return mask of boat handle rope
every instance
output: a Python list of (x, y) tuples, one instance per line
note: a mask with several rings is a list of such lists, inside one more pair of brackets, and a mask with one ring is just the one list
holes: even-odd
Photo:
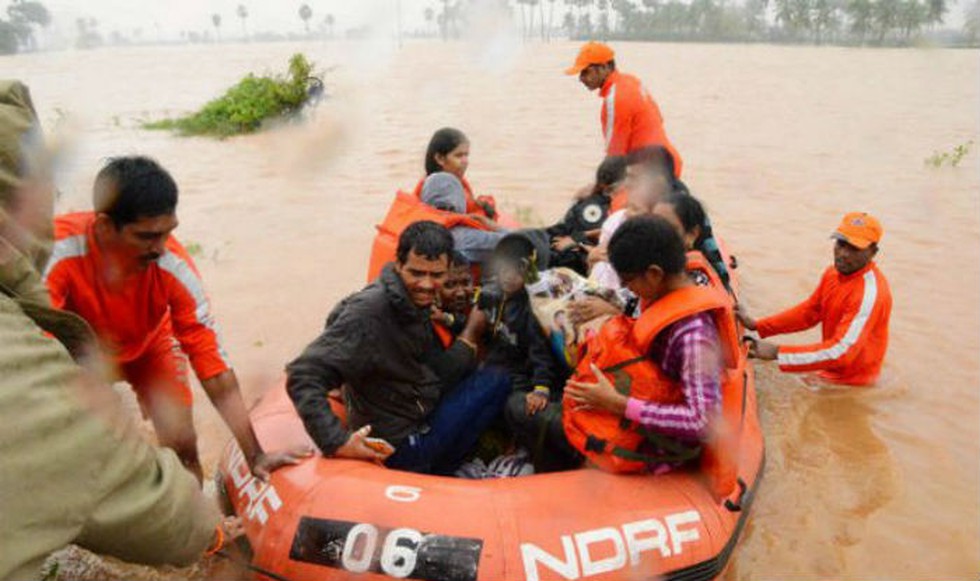
[(747, 486), (744, 480), (741, 477), (737, 478), (737, 482), (739, 489), (737, 500), (733, 502), (731, 499), (726, 499), (724, 505), (730, 512), (739, 512), (742, 510), (744, 498), (747, 491)]

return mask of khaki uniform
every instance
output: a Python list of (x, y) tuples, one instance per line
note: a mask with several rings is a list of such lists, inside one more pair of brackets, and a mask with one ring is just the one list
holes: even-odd
[[(32, 261), (0, 235), (0, 462), (0, 580), (38, 578), (45, 557), (72, 542), (96, 552), (139, 563), (187, 565), (197, 560), (211, 543), (219, 517), (215, 505), (203, 496), (195, 478), (185, 470), (172, 450), (153, 447), (139, 436), (133, 423), (118, 411), (115, 393), (92, 372), (77, 364), (71, 355), (81, 356), (94, 339), (85, 321), (73, 315), (48, 308), (42, 280)], [(18, 174), (8, 166), (9, 152), (0, 145), (0, 233), (8, 217), (2, 209), (9, 201)], [(23, 97), (26, 87), (0, 82), (0, 142), (11, 127), (24, 127), (12, 121), (18, 107), (9, 107), (3, 90), (13, 86)]]

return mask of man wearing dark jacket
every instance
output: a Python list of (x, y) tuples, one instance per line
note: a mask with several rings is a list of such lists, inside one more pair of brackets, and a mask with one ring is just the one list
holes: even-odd
[[(451, 474), (476, 442), (480, 433), (500, 414), (508, 392), (508, 377), (499, 371), (477, 370), (476, 345), (487, 323), (484, 316), (471, 316), (464, 331), (445, 349), (432, 329), (431, 312), (437, 292), (447, 275), (454, 242), (447, 228), (428, 221), (410, 225), (399, 238), (396, 262), (388, 264), (377, 281), (342, 301), (328, 317), (325, 330), (287, 369), (287, 389), (311, 437), (325, 455), (385, 462), (389, 467), (424, 473)], [(349, 431), (329, 409), (328, 392), (345, 385)]]

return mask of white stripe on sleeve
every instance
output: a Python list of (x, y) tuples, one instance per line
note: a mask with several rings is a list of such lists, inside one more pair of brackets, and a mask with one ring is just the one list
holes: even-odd
[(851, 322), (847, 331), (837, 343), (819, 351), (802, 353), (778, 353), (778, 363), (782, 366), (800, 366), (835, 360), (844, 355), (850, 348), (854, 346), (866, 326), (877, 300), (877, 283), (874, 271), (870, 270), (863, 276), (864, 284), (863, 297), (857, 314)]
[(613, 84), (608, 95), (607, 96), (605, 102), (607, 115), (606, 120), (605, 142), (608, 148), (614, 134), (615, 116), (615, 107), (616, 85)]
[(195, 303), (195, 315), (198, 322), (213, 332), (216, 338), (219, 354), (226, 365), (230, 367), (229, 358), (222, 345), (219, 328), (210, 311), (209, 301), (200, 280), (188, 263), (172, 252), (166, 251), (158, 261), (159, 267), (176, 278), (191, 295)]
[(77, 235), (56, 241), (53, 246), (52, 253), (44, 270), (43, 277), (45, 285), (50, 274), (57, 265), (61, 261), (86, 255), (88, 248), (86, 235)]

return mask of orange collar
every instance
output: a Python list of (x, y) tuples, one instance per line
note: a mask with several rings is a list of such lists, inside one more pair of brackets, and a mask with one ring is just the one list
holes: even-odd
[(618, 80), (620, 75), (619, 71), (613, 70), (607, 77), (601, 89), (600, 88), (599, 96), (603, 98), (607, 97), (612, 87)]

